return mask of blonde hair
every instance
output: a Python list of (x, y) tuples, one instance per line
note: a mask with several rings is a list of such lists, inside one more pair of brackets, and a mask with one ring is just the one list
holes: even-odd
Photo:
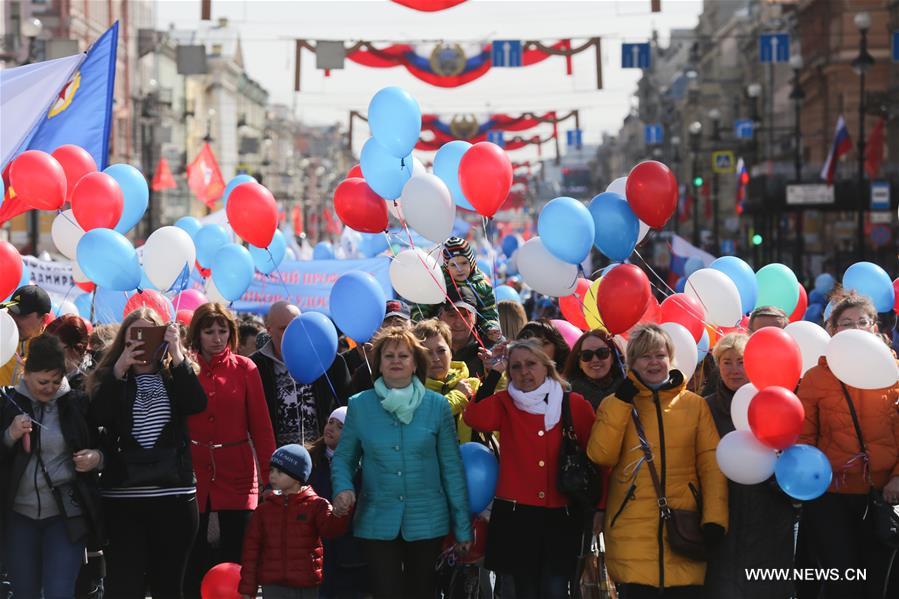
[(372, 371), (376, 377), (380, 375), (381, 354), (385, 346), (391, 344), (404, 344), (409, 348), (413, 355), (416, 366), (415, 374), (423, 384), (426, 380), (429, 362), (428, 351), (421, 343), (412, 330), (406, 327), (392, 326), (380, 330), (372, 341), (373, 345), (372, 352)]
[(503, 300), (496, 304), (501, 332), (507, 339), (515, 339), (521, 330), (527, 322), (527, 316), (522, 305), (516, 301), (510, 300)]
[(452, 347), (452, 332), (448, 325), (444, 322), (436, 318), (433, 318), (421, 321), (412, 329), (413, 333), (422, 343), (433, 337), (441, 337), (449, 347)]
[(715, 346), (712, 353), (716, 363), (720, 360), (722, 355), (727, 351), (732, 350), (736, 352), (739, 356), (743, 356), (749, 336), (744, 333), (737, 332), (733, 332), (722, 337)]
[(669, 359), (673, 361), (674, 357), (674, 345), (669, 335), (662, 328), (657, 325), (651, 324), (637, 326), (630, 335), (627, 346), (626, 355), (626, 361), (629, 366), (634, 364), (638, 359), (653, 350), (658, 348), (662, 348), (666, 349)]
[(542, 341), (538, 338), (531, 338), (527, 339), (513, 341), (509, 343), (506, 349), (506, 356), (511, 361), (512, 352), (518, 350), (526, 350), (532, 353), (537, 359), (547, 370), (547, 376), (559, 382), (563, 387), (567, 385), (566, 381), (562, 377), (559, 373), (554, 360), (547, 355), (542, 348)]

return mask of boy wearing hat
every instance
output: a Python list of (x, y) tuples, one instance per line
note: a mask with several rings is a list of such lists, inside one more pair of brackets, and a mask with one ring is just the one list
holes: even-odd
[[(5, 364), (0, 365), (0, 386), (13, 386), (17, 383), (23, 371), (20, 362), (24, 362), (31, 340), (42, 333), (44, 326), (44, 317), (52, 311), (51, 299), (45, 290), (35, 285), (26, 285), (16, 290), (7, 302), (0, 304), (0, 309), (6, 309), (16, 324), (19, 338), (19, 351)], [(4, 330), (0, 334), (7, 334)]]
[(254, 598), (261, 583), (264, 599), (311, 599), (317, 597), (322, 578), (323, 556), (322, 537), (335, 537), (344, 533), (350, 521), (350, 515), (339, 517), (334, 514), (330, 502), (316, 494), (308, 482), (312, 469), (312, 461), (309, 453), (302, 445), (290, 444), (278, 448), (271, 457), (269, 482), (275, 492), (255, 510), (248, 525), (243, 548), (241, 576), (238, 590), (244, 598)]

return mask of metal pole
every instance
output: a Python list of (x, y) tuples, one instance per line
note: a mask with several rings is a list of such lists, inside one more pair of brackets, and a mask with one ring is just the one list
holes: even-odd
[[(866, 148), (865, 131), (865, 69), (863, 64), (859, 71), (860, 77), (859, 120), (858, 163), (857, 167), (858, 221), (857, 241), (858, 245), (858, 260), (862, 262), (865, 258), (865, 229), (864, 225), (865, 215), (864, 180), (865, 146)], [(867, 48), (867, 30), (863, 29), (861, 33), (860, 45), (860, 55), (865, 55)]]
[[(794, 101), (794, 179), (797, 184), (801, 183), (802, 175), (801, 136), (800, 121), (801, 97), (797, 92), (797, 96)], [(800, 206), (797, 211), (796, 226), (796, 242), (794, 248), (794, 269), (801, 277), (804, 271), (803, 264), (804, 240), (804, 208)], [(796, 71), (796, 86), (798, 91), (798, 71)]]
[(712, 197), (711, 199), (713, 203), (713, 235), (716, 252), (720, 252), (719, 219), (719, 199), (718, 195), (719, 191), (719, 178), (717, 172), (713, 171), (712, 178)]
[(700, 202), (699, 193), (699, 189), (695, 184), (695, 180), (698, 174), (698, 149), (694, 149), (693, 154), (693, 162), (692, 169), (693, 171), (691, 184), (693, 189), (693, 200), (692, 204), (693, 214), (693, 231), (692, 237), (694, 246), (699, 247), (700, 243), (699, 224), (699, 206)]

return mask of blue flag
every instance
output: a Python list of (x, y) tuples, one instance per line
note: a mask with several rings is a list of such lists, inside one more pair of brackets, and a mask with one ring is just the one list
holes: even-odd
[(112, 105), (115, 83), (116, 60), (119, 25), (118, 21), (89, 48), (84, 61), (61, 90), (42, 121), (38, 125), (24, 149), (36, 149), (51, 153), (61, 145), (70, 144), (81, 146), (92, 155), (100, 170), (107, 166), (109, 137), (112, 117)]

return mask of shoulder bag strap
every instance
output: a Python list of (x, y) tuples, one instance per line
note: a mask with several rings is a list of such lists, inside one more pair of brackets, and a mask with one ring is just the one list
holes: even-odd
[(654, 459), (641, 422), (637, 412), (636, 407), (632, 407), (632, 416), (640, 442), (640, 445), (645, 457), (645, 462), (648, 468), (658, 500), (657, 501), (660, 511), (660, 518), (667, 519), (670, 515), (670, 509), (667, 503), (667, 498), (662, 494), (659, 476), (654, 463)]
[(564, 438), (576, 440), (576, 436), (573, 427), (570, 407), (569, 392), (563, 392), (563, 396), (561, 404), (561, 413), (562, 433)]
[(861, 452), (867, 456), (867, 450), (862, 435), (860, 426), (853, 402), (846, 386), (844, 383), (840, 382), (841, 387), (848, 405), (849, 410), (860, 446)]

